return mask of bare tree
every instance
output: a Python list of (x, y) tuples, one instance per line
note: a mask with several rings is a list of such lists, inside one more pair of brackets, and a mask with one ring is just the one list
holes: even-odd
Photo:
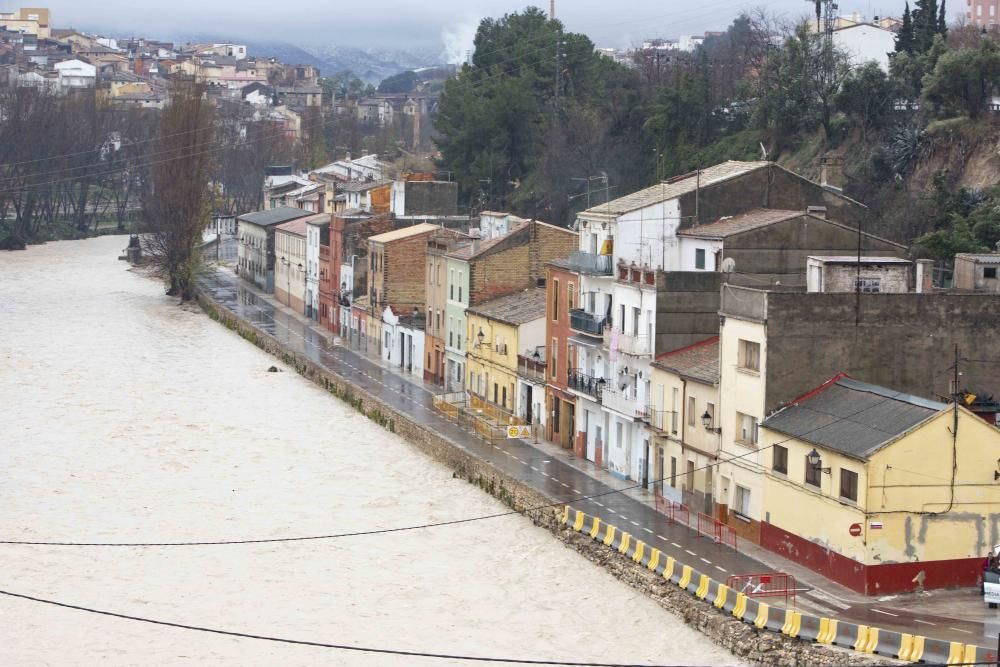
[(183, 302), (194, 297), (194, 282), (199, 266), (200, 255), (198, 248), (211, 213), (209, 182), (213, 157), (208, 149), (213, 137), (212, 109), (204, 94), (204, 86), (188, 82), (179, 82), (172, 90), (171, 104), (162, 113), (159, 131), (159, 152), (165, 157), (152, 166), (152, 187), (144, 199), (145, 223), (146, 227), (143, 242), (144, 253), (149, 257), (151, 270), (169, 285), (167, 294), (180, 297)]

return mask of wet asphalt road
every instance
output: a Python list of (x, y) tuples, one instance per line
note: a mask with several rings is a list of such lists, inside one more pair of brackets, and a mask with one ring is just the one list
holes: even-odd
[[(434, 409), (432, 401), (435, 393), (418, 379), (403, 377), (368, 358), (364, 353), (341, 346), (329, 347), (326, 338), (304, 322), (274, 307), (235, 276), (231, 269), (223, 269), (201, 280), (203, 291), (223, 307), (284, 344), (290, 350), (346, 378), (393, 407), (442, 434), (458, 446), (553, 499), (619, 527), (666, 554), (720, 581), (731, 575), (772, 571), (771, 566), (698, 535), (688, 527), (667, 521), (666, 517), (648, 506), (608, 486), (524, 441), (512, 439), (493, 445), (453, 423)], [(858, 604), (817, 588), (805, 587), (800, 583), (797, 606), (804, 611), (841, 620), (952, 641), (995, 646), (1000, 625), (997, 621), (971, 622), (927, 614), (888, 602)], [(970, 604), (982, 604), (975, 597)]]

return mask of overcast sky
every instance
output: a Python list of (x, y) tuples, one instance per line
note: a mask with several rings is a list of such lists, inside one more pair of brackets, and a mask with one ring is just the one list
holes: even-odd
[[(470, 41), (480, 18), (521, 10), (530, 3), (509, 0), (383, 0), (377, 3), (354, 0), (123, 0), (48, 0), (54, 26), (142, 34), (154, 38), (210, 32), (235, 40), (252, 38), (295, 43), (377, 47), (462, 49), (461, 43)], [(628, 46), (652, 36), (668, 37), (724, 29), (741, 10), (764, 5), (793, 19), (813, 12), (811, 0), (742, 1), (738, 0), (623, 0), (556, 0), (556, 14), (573, 31), (589, 34), (599, 46)], [(841, 14), (857, 11), (870, 15), (900, 14), (904, 0), (840, 0)], [(964, 3), (952, 0), (950, 10), (964, 9)], [(533, 3), (548, 8), (548, 0)]]

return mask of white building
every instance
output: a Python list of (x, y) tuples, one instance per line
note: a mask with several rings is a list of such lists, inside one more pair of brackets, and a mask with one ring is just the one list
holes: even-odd
[(85, 88), (94, 88), (96, 81), (96, 67), (81, 60), (73, 59), (58, 63), (53, 67), (58, 76), (58, 86), (64, 92), (69, 90)]
[(606, 466), (616, 476), (651, 485), (649, 407), (653, 402), (650, 392), (651, 365), (655, 351), (657, 272), (682, 270), (685, 264), (677, 233), (685, 217), (693, 217), (700, 190), (769, 166), (767, 162), (726, 162), (631, 194), (585, 211), (578, 216), (580, 251), (569, 258), (564, 267), (580, 274), (580, 296), (577, 308), (571, 311), (571, 327), (575, 333), (570, 342), (577, 352), (576, 370), (570, 375), (570, 389), (577, 397), (576, 430), (587, 433), (586, 458)]
[(859, 67), (868, 62), (875, 61), (883, 71), (889, 73), (889, 54), (894, 52), (896, 36), (892, 31), (870, 24), (863, 23), (857, 25), (849, 26), (833, 31), (833, 44), (847, 53), (852, 67)]
[(425, 319), (417, 312), (407, 315), (397, 315), (390, 307), (386, 307), (382, 316), (383, 330), (382, 353), (382, 359), (391, 365), (417, 377), (423, 377), (423, 365), (425, 342)]
[(349, 181), (368, 180), (383, 180), (384, 175), (388, 173), (387, 165), (374, 155), (367, 155), (360, 158), (336, 161), (317, 169), (312, 173), (331, 175), (341, 180)]
[(319, 261), (320, 247), (323, 243), (324, 237), (329, 243), (329, 231), (330, 219), (328, 215), (322, 214), (307, 218), (306, 241), (306, 264), (304, 313), (308, 317), (318, 321), (320, 308), (319, 291)]

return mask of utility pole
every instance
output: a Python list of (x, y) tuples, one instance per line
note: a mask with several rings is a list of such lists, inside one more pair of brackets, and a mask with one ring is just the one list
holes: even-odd
[(555, 0), (550, 0), (550, 4), (549, 17), (550, 21), (555, 19)]

